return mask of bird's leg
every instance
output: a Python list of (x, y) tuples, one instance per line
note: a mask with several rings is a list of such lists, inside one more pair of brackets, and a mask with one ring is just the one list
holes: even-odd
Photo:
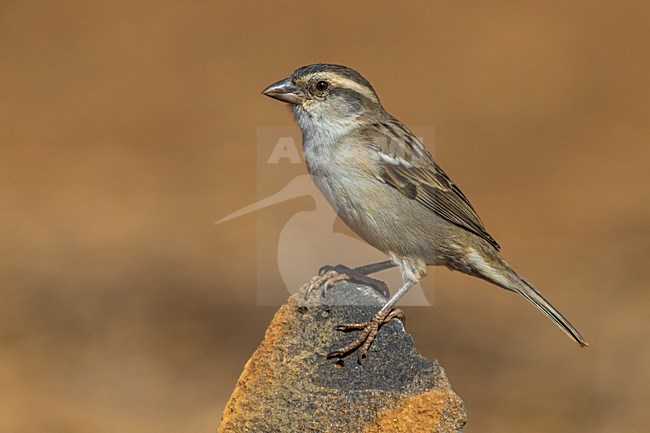
[(319, 270), (319, 274), (322, 274), (328, 271), (334, 270), (340, 273), (347, 273), (352, 274), (358, 276), (366, 276), (370, 274), (376, 273), (381, 271), (387, 269), (397, 266), (392, 260), (388, 260), (384, 261), (361, 266), (354, 268), (350, 268), (346, 266), (341, 264), (334, 266), (328, 265), (324, 266)]
[(367, 275), (396, 266), (391, 260), (375, 263), (354, 268), (350, 268), (340, 264), (335, 266), (327, 265), (320, 268), (318, 275), (314, 276), (310, 281), (300, 289), (305, 291), (305, 298), (307, 299), (313, 291), (322, 288), (322, 295), (325, 296), (327, 290), (332, 287), (334, 283), (343, 280), (349, 280), (361, 284), (368, 285), (377, 291), (385, 297), (389, 297), (390, 293), (387, 286), (383, 281), (369, 277)]
[(393, 297), (378, 311), (373, 316), (370, 321), (361, 323), (350, 323), (338, 325), (336, 330), (343, 331), (361, 331), (360, 337), (347, 345), (331, 352), (326, 356), (330, 358), (336, 357), (341, 358), (357, 350), (357, 361), (360, 365), (366, 356), (369, 349), (379, 332), (381, 326), (394, 318), (405, 321), (404, 313), (399, 309), (395, 309), (394, 306), (399, 300), (417, 281), (409, 280), (404, 283)]

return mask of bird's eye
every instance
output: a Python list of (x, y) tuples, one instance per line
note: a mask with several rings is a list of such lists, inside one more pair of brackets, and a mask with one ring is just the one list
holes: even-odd
[(324, 81), (320, 81), (316, 83), (316, 89), (321, 92), (326, 90), (327, 89), (329, 85), (328, 82)]

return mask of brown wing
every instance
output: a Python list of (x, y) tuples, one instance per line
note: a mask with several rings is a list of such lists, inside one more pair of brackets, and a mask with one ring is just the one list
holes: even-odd
[(391, 135), (399, 128), (394, 140), (374, 140), (376, 148), (380, 155), (380, 179), (403, 193), (406, 197), (416, 200), (441, 217), (456, 225), (477, 235), (489, 242), (495, 249), (499, 250), (500, 246), (486, 230), (478, 215), (467, 198), (438, 165), (430, 154), (411, 132), (400, 124), (396, 126), (393, 122), (390, 126), (389, 130), (382, 133)]

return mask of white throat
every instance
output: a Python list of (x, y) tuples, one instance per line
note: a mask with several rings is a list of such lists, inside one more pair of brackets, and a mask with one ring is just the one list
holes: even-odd
[(308, 112), (302, 108), (296, 108), (293, 110), (297, 122), (302, 131), (303, 139), (303, 146), (313, 143), (321, 146), (330, 143), (347, 134), (358, 126), (358, 122), (356, 116), (350, 116), (334, 118), (333, 116), (324, 116), (319, 112)]

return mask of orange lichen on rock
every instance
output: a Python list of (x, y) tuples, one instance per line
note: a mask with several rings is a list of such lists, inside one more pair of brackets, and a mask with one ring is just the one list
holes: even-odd
[(372, 424), (368, 425), (362, 433), (419, 433), (444, 432), (459, 432), (458, 420), (465, 420), (465, 406), (457, 395), (450, 389), (446, 391), (433, 390), (417, 395), (404, 397), (394, 409), (388, 409), (378, 415)]

